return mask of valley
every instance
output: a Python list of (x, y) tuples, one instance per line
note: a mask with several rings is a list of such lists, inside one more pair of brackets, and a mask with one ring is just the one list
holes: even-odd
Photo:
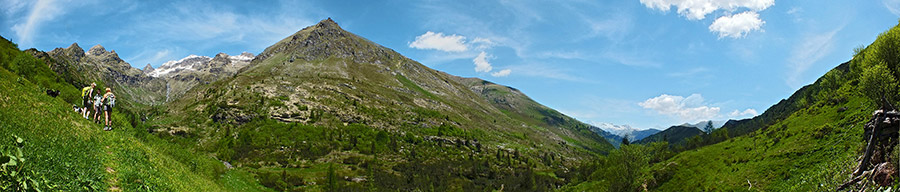
[[(895, 23), (868, 43), (853, 49), (837, 43), (826, 46), (852, 53), (850, 59), (830, 64), (811, 84), (792, 87), (790, 94), (760, 110), (744, 107), (749, 101), (722, 97), (753, 97), (776, 89), (746, 82), (767, 81), (769, 76), (748, 80), (725, 67), (689, 66), (696, 60), (760, 62), (761, 55), (723, 59), (717, 56), (701, 57), (676, 50), (664, 54), (677, 56), (666, 62), (682, 63), (678, 70), (641, 59), (655, 58), (660, 52), (626, 58), (618, 52), (554, 52), (558, 45), (581, 44), (584, 39), (555, 42), (537, 51), (517, 33), (534, 28), (517, 28), (507, 36), (479, 33), (457, 34), (427, 31), (406, 43), (382, 33), (402, 33), (383, 26), (372, 32), (369, 24), (352, 19), (340, 24), (328, 16), (310, 25), (279, 28), (236, 14), (222, 14), (215, 24), (256, 34), (262, 31), (289, 31), (288, 36), (268, 37), (266, 46), (256, 45), (259, 37), (243, 34), (214, 40), (250, 47), (262, 47), (260, 53), (251, 48), (236, 51), (233, 45), (218, 51), (196, 41), (198, 51), (178, 56), (190, 46), (170, 47), (155, 53), (133, 53), (133, 46), (94, 45), (87, 49), (70, 41), (48, 50), (23, 46), (19, 33), (0, 35), (0, 115), (0, 191), (891, 191), (900, 186), (898, 135), (896, 112), (900, 95), (900, 25)], [(115, 94), (109, 117), (112, 130), (82, 116), (83, 96), (93, 82), (98, 93), (108, 89)], [(227, 30), (208, 34), (180, 31), (179, 36), (156, 40), (162, 45), (182, 38), (226, 34)], [(719, 30), (717, 42), (739, 39), (758, 28), (733, 35)], [(578, 63), (586, 60), (626, 62), (625, 67)], [(722, 16), (728, 18), (750, 16), (773, 5), (769, 4), (759, 9)], [(615, 39), (617, 34), (593, 31), (589, 38)], [(610, 40), (616, 49), (641, 43)], [(676, 13), (695, 22), (698, 13), (685, 14), (681, 8)], [(733, 81), (724, 76), (742, 81), (731, 88), (716, 83)], [(583, 71), (569, 70), (571, 66), (584, 67), (591, 75), (576, 76)], [(465, 59), (467, 74), (452, 62)], [(478, 23), (467, 18), (446, 16), (467, 24)], [(637, 95), (645, 101), (613, 98)], [(682, 95), (706, 89), (707, 101), (699, 94)], [(673, 70), (663, 74), (639, 74), (656, 70)], [(566, 98), (580, 101), (549, 101), (544, 98)], [(720, 29), (717, 17), (708, 30)], [(789, 54), (823, 57), (804, 51)], [(741, 63), (738, 69), (763, 67)], [(191, 30), (213, 27), (182, 25)], [(707, 45), (690, 44), (694, 52)], [(181, 58), (160, 63), (160, 58)], [(558, 68), (544, 67), (546, 63), (562, 66)]]

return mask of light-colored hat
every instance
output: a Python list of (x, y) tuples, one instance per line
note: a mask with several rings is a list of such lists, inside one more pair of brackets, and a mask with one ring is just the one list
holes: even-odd
[(107, 91), (105, 92), (111, 92), (111, 88), (107, 87), (105, 90)]

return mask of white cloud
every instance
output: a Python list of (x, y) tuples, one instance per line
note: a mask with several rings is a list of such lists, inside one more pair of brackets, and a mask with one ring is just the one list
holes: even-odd
[(758, 115), (758, 112), (754, 109), (749, 109), (749, 108), (743, 111), (736, 110), (732, 111), (729, 115), (730, 118), (741, 118), (752, 117)]
[[(42, 23), (51, 20), (65, 12), (58, 6), (64, 3), (58, 3), (53, 0), (39, 0), (32, 3), (30, 11), (25, 19), (24, 23), (17, 23), (11, 28), (19, 39), (20, 46), (24, 47), (28, 47), (32, 46), (32, 40), (36, 31), (38, 31)], [(23, 6), (28, 7), (25, 4), (20, 2), (21, 3), (13, 3), (11, 7), (6, 10), (7, 15), (11, 15), (15, 12), (21, 11)]]
[(741, 13), (737, 14), (728, 16), (723, 16), (718, 18), (708, 27), (711, 32), (717, 33), (719, 38), (728, 37), (737, 39), (743, 37), (752, 31), (759, 31), (761, 28), (761, 26), (766, 23), (759, 18), (759, 14), (751, 11)]
[(834, 38), (835, 34), (843, 28), (843, 25), (832, 31), (815, 35), (806, 36), (805, 39), (794, 47), (791, 56), (787, 62), (790, 69), (786, 83), (792, 87), (800, 87), (804, 82), (801, 82), (801, 77), (811, 65), (817, 62), (825, 56), (830, 54), (833, 50)]
[[(454, 34), (446, 36), (442, 33), (435, 33), (431, 31), (428, 31), (424, 34), (416, 37), (414, 42), (409, 43), (409, 48), (424, 49), (430, 49), (443, 51), (448, 52), (460, 52), (468, 50), (468, 48), (465, 44), (465, 39), (466, 37)], [(476, 41), (482, 42), (486, 42), (490, 43), (490, 40), (484, 39), (476, 38)]]
[(728, 11), (733, 11), (740, 8), (744, 8), (756, 11), (764, 10), (774, 5), (774, 0), (640, 0), (641, 3), (647, 7), (653, 9), (657, 9), (666, 13), (672, 6), (675, 6), (678, 13), (691, 20), (700, 20), (705, 18), (709, 14), (721, 9)]
[[(758, 12), (766, 9), (774, 5), (774, 0), (640, 0), (640, 2), (648, 8), (667, 12), (672, 6), (676, 7), (678, 13), (690, 20), (702, 20), (709, 14), (713, 13), (719, 10), (724, 10), (725, 14), (714, 21), (709, 27), (710, 31), (718, 34), (719, 39), (725, 37), (740, 38), (752, 31), (759, 31), (765, 22), (760, 19)], [(749, 10), (732, 16), (731, 13), (739, 10)]]
[(511, 72), (511, 69), (506, 69), (493, 73), (491, 73), (492, 76), (497, 77), (504, 77), (508, 76)]
[(473, 59), (473, 61), (475, 65), (475, 71), (478, 72), (489, 72), (493, 69), (492, 68), (491, 64), (486, 60), (491, 56), (488, 56), (486, 52), (482, 51), (478, 56)]
[(645, 101), (637, 104), (646, 109), (651, 109), (661, 114), (675, 117), (684, 122), (690, 122), (700, 120), (710, 119), (717, 116), (720, 112), (720, 108), (707, 106), (703, 104), (704, 100), (700, 94), (693, 94), (687, 97), (677, 96), (662, 94), (663, 95), (648, 99)]

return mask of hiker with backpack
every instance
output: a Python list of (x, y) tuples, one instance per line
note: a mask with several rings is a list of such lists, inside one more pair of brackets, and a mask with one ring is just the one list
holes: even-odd
[(83, 107), (82, 114), (85, 119), (89, 119), (89, 115), (88, 109), (93, 105), (92, 98), (94, 94), (93, 90), (96, 86), (96, 84), (95, 83), (91, 83), (91, 85), (82, 89), (83, 105)]
[(102, 115), (101, 116), (102, 110), (102, 97), (100, 93), (96, 94), (95, 93), (93, 100), (93, 109), (94, 115), (92, 121), (93, 119), (94, 123), (100, 124), (102, 123), (101, 119)]
[(115, 105), (115, 95), (111, 92), (111, 88), (106, 87), (106, 93), (103, 95), (102, 100), (103, 105), (102, 106), (102, 110), (104, 114), (105, 118), (105, 126), (104, 131), (108, 131), (112, 129), (111, 124), (110, 117), (112, 110), (112, 109)]

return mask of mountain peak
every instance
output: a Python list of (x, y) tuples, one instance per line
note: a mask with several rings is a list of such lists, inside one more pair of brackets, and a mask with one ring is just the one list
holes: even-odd
[(299, 60), (311, 61), (317, 59), (336, 58), (349, 59), (361, 63), (380, 63), (395, 58), (402, 57), (398, 53), (352, 33), (344, 30), (334, 21), (329, 18), (319, 22), (318, 24), (306, 27), (290, 36), (267, 48), (261, 53), (256, 56), (254, 60), (264, 60), (269, 57), (278, 54), (282, 54), (286, 56), (286, 62), (292, 62)]
[(154, 69), (149, 62), (142, 70), (143, 72), (148, 73), (154, 70)]
[(225, 53), (221, 52), (217, 54), (214, 56), (214, 58), (223, 57), (227, 58), (229, 55)]
[(81, 47), (76, 43), (74, 43), (70, 45), (67, 49), (71, 49), (69, 50), (74, 49), (81, 50), (83, 51)]
[(97, 44), (89, 49), (88, 53), (91, 55), (101, 55), (107, 53), (107, 52), (103, 46), (99, 44)]
[(329, 18), (322, 20), (317, 24), (314, 26), (317, 26), (319, 28), (326, 28), (341, 29), (339, 25), (329, 17)]
[(68, 48), (60, 51), (68, 52), (71, 55), (78, 57), (83, 57), (85, 53), (83, 49), (76, 43), (72, 43)]

